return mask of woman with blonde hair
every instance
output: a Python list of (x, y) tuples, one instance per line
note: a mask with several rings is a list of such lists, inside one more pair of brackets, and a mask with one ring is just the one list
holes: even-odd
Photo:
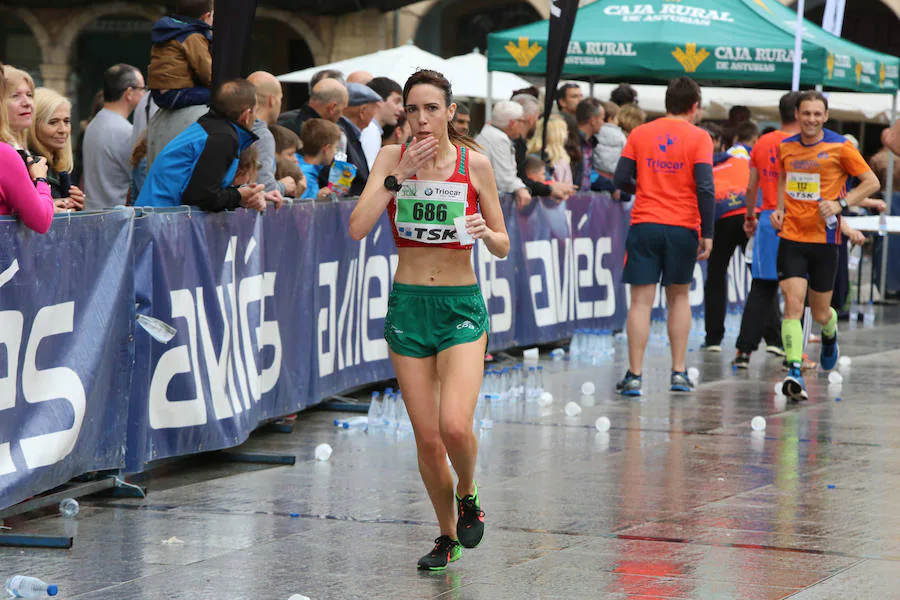
[(646, 115), (643, 110), (638, 107), (638, 105), (632, 103), (622, 106), (619, 110), (617, 117), (619, 127), (621, 128), (626, 137), (638, 126), (642, 124), (646, 121)]
[(31, 155), (42, 156), (48, 160), (48, 172), (47, 177), (57, 208), (79, 210), (84, 209), (84, 194), (77, 186), (71, 185), (70, 174), (73, 168), (73, 159), (71, 133), (71, 103), (65, 97), (53, 90), (46, 88), (37, 88), (34, 95), (34, 114), (31, 125), (27, 131), (27, 145)]
[(27, 72), (7, 65), (4, 69), (6, 112), (8, 129), (5, 133), (9, 138), (4, 137), (3, 141), (11, 144), (18, 150), (25, 150), (27, 143), (27, 132), (33, 120), (34, 104), (34, 94), (35, 88), (33, 79)]
[[(552, 177), (553, 181), (572, 184), (573, 180), (570, 156), (565, 147), (568, 134), (568, 128), (564, 120), (557, 118), (550, 118), (547, 130), (546, 153), (548, 162), (552, 165)], [(534, 134), (528, 143), (528, 153), (540, 156), (543, 132), (543, 120), (539, 120)]]
[[(45, 159), (39, 157), (35, 160), (30, 157), (27, 166), (11, 143), (13, 137), (8, 126), (8, 110), (0, 110), (0, 164), (5, 165), (0, 170), (0, 215), (17, 215), (28, 228), (44, 234), (50, 227), (54, 211), (49, 185), (46, 180), (47, 165)], [(7, 98), (5, 72), (12, 67), (5, 67), (0, 62), (0, 98)]]

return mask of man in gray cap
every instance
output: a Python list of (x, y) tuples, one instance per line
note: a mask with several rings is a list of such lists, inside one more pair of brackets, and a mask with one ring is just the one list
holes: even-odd
[(357, 174), (350, 188), (349, 196), (359, 196), (364, 189), (369, 173), (368, 163), (360, 139), (361, 133), (371, 122), (382, 99), (380, 95), (367, 86), (352, 82), (347, 84), (349, 99), (347, 108), (343, 111), (343, 115), (338, 124), (344, 132), (347, 138), (347, 144), (346, 149), (347, 161), (357, 167)]

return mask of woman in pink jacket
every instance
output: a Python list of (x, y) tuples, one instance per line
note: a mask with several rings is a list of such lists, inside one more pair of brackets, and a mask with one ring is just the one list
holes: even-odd
[(16, 215), (28, 227), (39, 233), (46, 233), (50, 228), (54, 212), (54, 206), (49, 185), (46, 180), (47, 170), (47, 160), (41, 157), (31, 161), (28, 168), (14, 147), (15, 139), (9, 128), (7, 108), (9, 100), (2, 63), (0, 63), (0, 96), (3, 100), (3, 104), (0, 108), (0, 181), (0, 215)]

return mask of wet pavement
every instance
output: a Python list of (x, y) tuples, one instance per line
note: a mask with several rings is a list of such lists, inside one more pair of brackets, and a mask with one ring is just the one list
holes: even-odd
[[(22, 572), (59, 585), (61, 599), (284, 599), (300, 593), (314, 600), (362, 598), (555, 599), (606, 598), (899, 598), (900, 587), (900, 310), (893, 310), (870, 329), (839, 327), (842, 353), (853, 358), (840, 389), (828, 385), (826, 374), (807, 374), (810, 402), (795, 405), (774, 394), (774, 384), (783, 377), (779, 359), (757, 351), (747, 372), (731, 372), (734, 331), (725, 339), (723, 355), (698, 352), (699, 338), (693, 336), (687, 364), (700, 368), (701, 383), (693, 395), (667, 392), (669, 365), (663, 341), (654, 338), (645, 371), (645, 396), (631, 401), (614, 397), (612, 387), (625, 370), (623, 346), (603, 367), (583, 367), (570, 362), (543, 361), (553, 405), (498, 406), (492, 430), (481, 432), (477, 476), (488, 526), (484, 542), (442, 573), (419, 573), (414, 566), (439, 532), (418, 474), (413, 439), (408, 435), (343, 431), (332, 427), (333, 412), (311, 411), (300, 416), (293, 434), (258, 432), (243, 449), (297, 455), (297, 465), (261, 468), (204, 460), (175, 466), (151, 479), (146, 500), (86, 498), (75, 520), (54, 515), (9, 523), (22, 533), (76, 536), (72, 550), (0, 549), (0, 577)], [(335, 449), (329, 462), (315, 462), (312, 450), (324, 441)], [(753, 434), (749, 421), (758, 414), (767, 418), (767, 430)], [(584, 412), (568, 418), (563, 410), (567, 401), (579, 402)], [(599, 433), (593, 424), (600, 415), (611, 419), (611, 431)], [(586, 398), (578, 391), (586, 380), (596, 383), (596, 394)]]

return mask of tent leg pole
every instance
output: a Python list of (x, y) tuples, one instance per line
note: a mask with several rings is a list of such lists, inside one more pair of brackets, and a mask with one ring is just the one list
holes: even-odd
[(798, 0), (797, 7), (797, 19), (795, 27), (795, 40), (794, 57), (792, 77), (792, 91), (799, 91), (800, 78), (802, 58), (802, 36), (805, 8), (805, 0)]
[(493, 94), (492, 85), (492, 72), (488, 70), (487, 77), (487, 97), (485, 100), (485, 124), (489, 124), (491, 120), (492, 108), (492, 92)]
[[(894, 183), (894, 153), (889, 151), (888, 156), (887, 179), (885, 186), (885, 200), (886, 206), (885, 215), (891, 215)], [(882, 245), (880, 281), (880, 286), (879, 288), (881, 300), (885, 299), (889, 241), (889, 234), (882, 237)], [(891, 112), (890, 126), (896, 121), (897, 102), (897, 92), (893, 97)]]

